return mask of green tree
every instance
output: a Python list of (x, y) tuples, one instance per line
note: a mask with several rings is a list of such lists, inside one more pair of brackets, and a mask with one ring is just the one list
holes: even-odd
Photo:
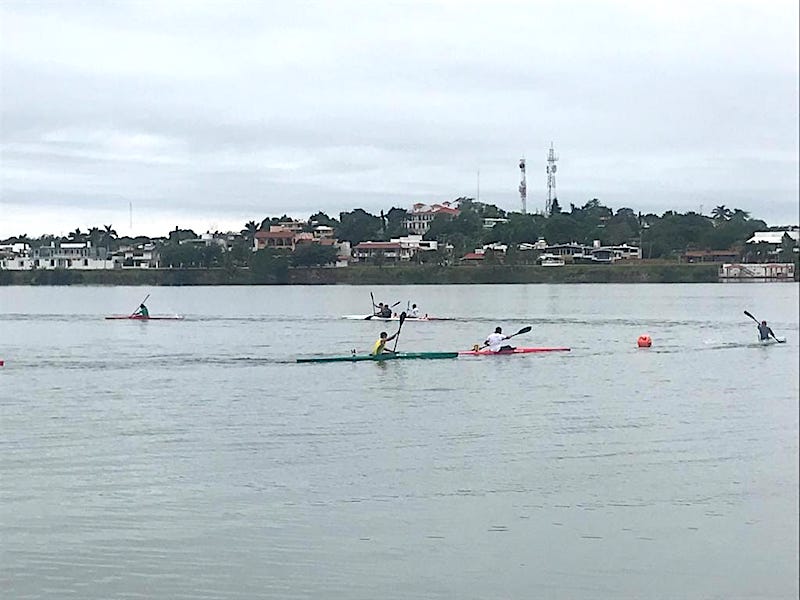
[(576, 222), (571, 216), (560, 213), (555, 213), (548, 218), (544, 226), (544, 236), (549, 244), (569, 243), (574, 241), (578, 241), (581, 232), (580, 228)]
[(363, 241), (374, 240), (380, 237), (382, 223), (380, 218), (379, 218), (359, 208), (349, 212), (344, 212), (340, 213), (340, 221), (336, 229), (336, 235), (339, 240), (348, 241), (354, 246)]
[(733, 214), (731, 210), (724, 205), (720, 205), (715, 207), (712, 211), (712, 219), (716, 222), (723, 222), (729, 220)]
[(289, 260), (287, 256), (283, 253), (269, 248), (265, 248), (258, 251), (252, 256), (250, 268), (254, 283), (273, 284), (282, 284), (288, 282)]
[(404, 236), (408, 234), (406, 223), (408, 213), (405, 209), (393, 207), (389, 211), (385, 216), (385, 238), (388, 239)]
[(110, 251), (115, 250), (117, 246), (116, 242), (118, 235), (116, 231), (110, 223), (109, 225), (105, 225), (102, 234), (102, 245)]
[(332, 246), (326, 246), (316, 243), (299, 244), (290, 257), (291, 264), (296, 267), (301, 267), (322, 266), (332, 264), (336, 262), (337, 254), (336, 248)]

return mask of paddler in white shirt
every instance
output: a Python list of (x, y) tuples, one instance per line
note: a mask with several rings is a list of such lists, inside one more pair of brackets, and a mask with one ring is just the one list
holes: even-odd
[(412, 306), (408, 314), (408, 317), (413, 318), (419, 318), (420, 314), (420, 312), (416, 304), (412, 304)]
[(490, 334), (485, 341), (484, 345), (489, 347), (492, 352), (496, 352), (513, 350), (515, 347), (508, 345), (503, 345), (502, 341), (506, 341), (510, 337), (503, 335), (501, 327), (497, 327), (494, 333)]

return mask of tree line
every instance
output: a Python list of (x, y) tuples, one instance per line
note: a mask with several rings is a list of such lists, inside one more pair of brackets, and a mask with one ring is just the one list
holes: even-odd
[[(626, 207), (613, 210), (594, 198), (580, 207), (570, 203), (569, 211), (563, 210), (556, 199), (549, 215), (508, 212), (492, 204), (483, 203), (467, 197), (457, 198), (460, 213), (456, 216), (440, 214), (433, 219), (424, 239), (438, 241), (441, 251), (420, 256), (420, 260), (432, 260), (442, 263), (453, 263), (465, 253), (488, 244), (507, 244), (509, 262), (513, 261), (517, 246), (524, 243), (533, 244), (542, 237), (548, 244), (573, 243), (590, 245), (597, 239), (602, 246), (628, 244), (642, 247), (643, 259), (675, 258), (688, 250), (724, 250), (744, 247), (744, 243), (756, 231), (769, 228), (763, 220), (751, 218), (748, 212), (719, 205), (708, 216), (693, 212), (680, 213), (669, 210), (660, 215), (651, 213), (643, 214)], [(330, 264), (336, 260), (336, 248), (316, 244), (300, 244), (290, 253), (266, 249), (253, 253), (254, 238), (257, 231), (292, 219), (284, 215), (247, 222), (240, 232), (217, 235), (226, 241), (223, 245), (214, 243), (207, 246), (181, 243), (199, 237), (193, 230), (176, 228), (165, 238), (156, 239), (162, 267), (227, 268), (232, 269), (248, 267), (279, 275), (290, 268)], [(355, 245), (366, 240), (385, 241), (408, 234), (406, 209), (394, 207), (375, 215), (361, 208), (339, 213), (337, 219), (320, 211), (310, 216), (302, 230), (310, 232), (320, 225), (332, 228), (336, 239)], [(113, 251), (121, 245), (153, 241), (148, 237), (119, 238), (111, 225), (91, 228), (83, 233), (79, 228), (65, 237), (45, 236), (32, 240), (25, 234), (4, 241), (43, 245), (59, 239), (63, 241), (91, 241), (93, 246), (101, 246)], [(784, 250), (790, 260), (794, 260), (793, 244), (790, 239)], [(491, 227), (485, 227), (486, 219), (498, 219)]]

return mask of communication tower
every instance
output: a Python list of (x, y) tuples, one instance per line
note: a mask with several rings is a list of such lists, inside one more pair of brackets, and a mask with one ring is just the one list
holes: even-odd
[(548, 192), (545, 211), (546, 216), (550, 216), (552, 209), (553, 201), (557, 200), (556, 185), (556, 175), (557, 167), (555, 163), (558, 159), (558, 157), (555, 153), (552, 141), (548, 154), (546, 171), (547, 175), (547, 182)]
[(526, 214), (527, 187), (526, 178), (526, 172), (525, 159), (521, 158), (519, 163), (520, 173), (520, 178), (519, 191), (521, 200), (522, 210), (522, 214)]

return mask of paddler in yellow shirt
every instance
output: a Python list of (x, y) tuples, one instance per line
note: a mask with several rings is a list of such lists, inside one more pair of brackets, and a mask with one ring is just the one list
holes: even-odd
[(394, 353), (394, 351), (386, 348), (385, 349), (386, 343), (396, 338), (399, 332), (399, 329), (397, 333), (387, 337), (387, 332), (381, 332), (379, 339), (375, 343), (372, 350), (371, 355), (378, 355), (384, 353)]

